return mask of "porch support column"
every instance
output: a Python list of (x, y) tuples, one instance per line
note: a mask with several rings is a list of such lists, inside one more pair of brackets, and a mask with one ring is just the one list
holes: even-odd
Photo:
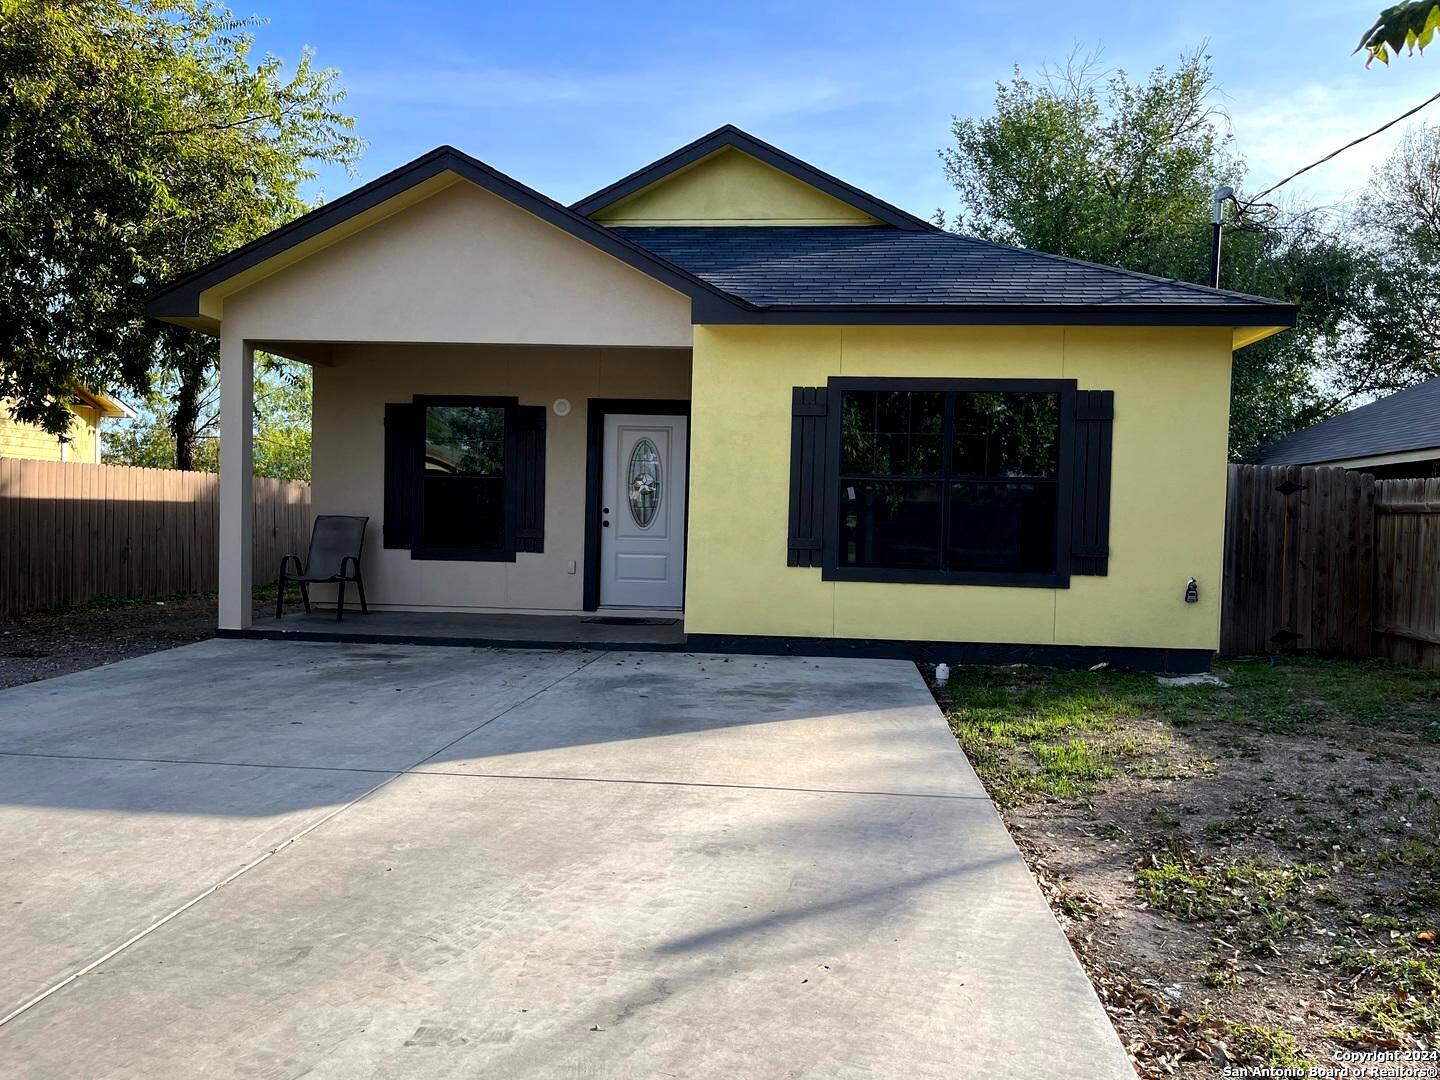
[(218, 625), (222, 629), (242, 630), (252, 624), (253, 454), (253, 348), (250, 342), (222, 331), (220, 371), (221, 396), (220, 415), (220, 444)]

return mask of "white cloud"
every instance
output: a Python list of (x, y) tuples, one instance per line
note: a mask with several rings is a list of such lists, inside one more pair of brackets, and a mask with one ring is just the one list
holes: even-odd
[[(1335, 84), (1305, 83), (1260, 105), (1230, 108), (1237, 146), (1249, 164), (1248, 190), (1259, 191), (1393, 118), (1429, 95), (1398, 96), (1394, 85), (1380, 82), (1369, 88), (1341, 87)], [(1410, 123), (1440, 121), (1440, 102), (1414, 117), (1344, 152), (1287, 184), (1283, 190), (1288, 197), (1327, 206), (1340, 203), (1362, 191), (1373, 168), (1384, 160)]]

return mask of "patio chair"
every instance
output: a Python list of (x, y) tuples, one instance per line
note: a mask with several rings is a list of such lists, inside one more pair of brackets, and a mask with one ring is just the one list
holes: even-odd
[[(288, 580), (299, 584), (306, 614), (312, 613), (308, 587), (312, 583), (338, 583), (337, 621), (343, 619), (346, 583), (353, 580), (357, 585), (362, 613), (368, 614), (360, 562), (368, 516), (319, 515), (315, 520), (306, 561), (302, 567), (298, 555), (288, 554), (281, 559), (275, 619), (282, 619), (285, 588)], [(287, 575), (287, 568), (293, 563), (294, 573)]]

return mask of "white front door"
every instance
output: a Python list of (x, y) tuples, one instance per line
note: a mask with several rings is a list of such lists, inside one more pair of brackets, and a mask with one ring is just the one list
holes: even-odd
[(687, 473), (686, 466), (688, 422), (685, 416), (607, 414), (605, 424), (602, 484), (600, 606), (662, 609), (681, 609), (683, 602)]

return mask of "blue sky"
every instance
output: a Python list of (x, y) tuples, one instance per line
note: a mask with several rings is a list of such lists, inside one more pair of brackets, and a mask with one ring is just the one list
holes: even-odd
[[(235, 2), (235, 13), (269, 16), (255, 46), (292, 62), (304, 44), (314, 47), (319, 64), (340, 68), (359, 133), (369, 142), (356, 178), (328, 169), (318, 183), (330, 199), (442, 143), (450, 143), (562, 201), (570, 202), (728, 121), (919, 215), (955, 205), (935, 153), (947, 141), (950, 116), (988, 113), (995, 85), (1018, 64), (1032, 74), (1078, 47), (1100, 51), (1104, 65), (1141, 73), (1207, 41), (1240, 150), (1249, 162), (1254, 191), (1440, 90), (1440, 50), (1369, 69), (1350, 50), (1383, 1), (1229, 2), (953, 3), (757, 2), (602, 5), (541, 2), (360, 2), (356, 0), (255, 0), (257, 7)], [(1311, 201), (1334, 203), (1357, 190), (1392, 139), (1385, 135), (1323, 167), (1287, 189)], [(1025, 15), (1043, 9), (1044, 23)]]

